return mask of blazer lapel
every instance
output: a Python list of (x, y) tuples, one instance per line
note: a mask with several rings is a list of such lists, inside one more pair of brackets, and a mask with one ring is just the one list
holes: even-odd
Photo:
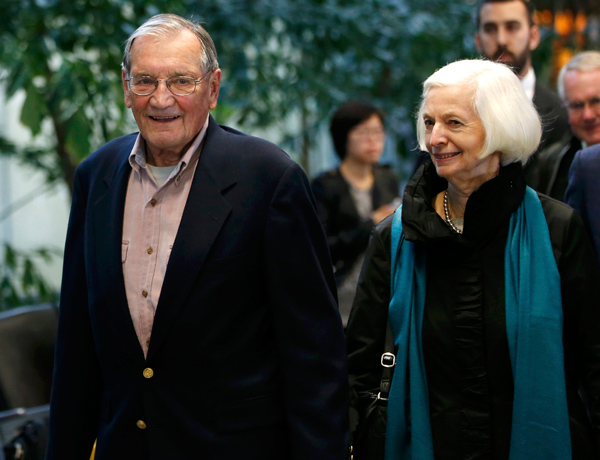
[(234, 172), (227, 157), (225, 134), (211, 117), (205, 140), (184, 211), (170, 257), (155, 316), (148, 356), (148, 360), (165, 338), (172, 322), (184, 304), (194, 286), (200, 270), (212, 245), (231, 210), (231, 206), (222, 195), (222, 191), (235, 184)]
[(96, 278), (98, 282), (98, 289), (106, 289), (106, 302), (101, 306), (109, 311), (102, 316), (112, 318), (111, 327), (116, 329), (115, 336), (126, 342), (123, 346), (123, 350), (132, 350), (143, 359), (143, 353), (138, 341), (130, 314), (125, 289), (121, 257), (123, 220), (125, 201), (131, 168), (128, 162), (128, 157), (137, 136), (133, 135), (115, 153), (116, 160), (104, 176), (103, 183), (105, 190), (93, 204), (94, 238), (96, 261)]

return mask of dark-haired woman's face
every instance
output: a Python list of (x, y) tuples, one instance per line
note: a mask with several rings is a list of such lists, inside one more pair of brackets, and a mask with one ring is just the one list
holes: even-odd
[(373, 164), (378, 162), (382, 154), (385, 143), (385, 134), (383, 125), (379, 116), (374, 113), (370, 118), (355, 126), (348, 134), (345, 159), (356, 161), (363, 163)]

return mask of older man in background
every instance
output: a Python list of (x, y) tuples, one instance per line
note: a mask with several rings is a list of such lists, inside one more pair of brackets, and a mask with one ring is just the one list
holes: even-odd
[[(561, 70), (559, 77), (559, 93), (565, 102), (568, 110), (571, 127), (574, 135), (561, 151), (562, 157), (566, 160), (571, 159), (568, 181), (568, 185), (565, 195), (565, 201), (580, 212), (590, 232), (596, 248), (597, 254), (600, 255), (600, 52), (594, 51), (587, 51), (574, 56)], [(578, 150), (583, 147), (588, 147), (583, 150)]]
[(560, 200), (564, 200), (564, 195), (567, 188), (569, 169), (577, 152), (584, 147), (600, 143), (600, 114), (597, 97), (600, 93), (600, 52), (594, 51), (588, 51), (576, 55), (562, 68), (559, 74), (557, 83), (559, 95), (568, 112), (571, 131), (558, 141), (538, 153), (535, 175), (532, 179), (538, 191)]

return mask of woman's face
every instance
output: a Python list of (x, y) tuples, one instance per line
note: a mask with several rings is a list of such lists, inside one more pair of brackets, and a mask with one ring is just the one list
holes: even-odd
[(454, 185), (459, 186), (463, 183), (484, 182), (496, 175), (499, 167), (499, 153), (495, 153), (479, 160), (479, 155), (483, 148), (485, 137), (485, 131), (481, 121), (473, 109), (471, 101), (472, 89), (465, 85), (455, 86), (439, 87), (431, 88), (426, 96), (423, 113), (426, 145), (439, 176), (445, 178)]
[(382, 122), (378, 115), (375, 114), (370, 117), (350, 130), (348, 134), (345, 159), (349, 159), (362, 163), (373, 164), (378, 162), (382, 154), (385, 142), (385, 134)]

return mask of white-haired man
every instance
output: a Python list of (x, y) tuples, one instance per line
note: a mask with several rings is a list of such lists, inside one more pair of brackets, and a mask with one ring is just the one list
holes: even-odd
[(568, 175), (568, 184), (565, 195), (565, 201), (580, 212), (591, 234), (597, 252), (600, 256), (600, 179), (600, 110), (600, 51), (588, 51), (577, 54), (561, 69), (558, 80), (559, 94), (567, 106), (573, 137), (561, 150), (561, 163), (567, 163), (570, 168)]
[(77, 170), (65, 255), (51, 410), (48, 460), (87, 460), (97, 438), (96, 460), (346, 459), (348, 427), (346, 353), (342, 324), (336, 303), (335, 284), (327, 244), (305, 173), (275, 145), (217, 124), (208, 112), (217, 106), (221, 76), (213, 41), (201, 26), (174, 15), (156, 15), (135, 31), (126, 43), (122, 73), (125, 102), (132, 111), (140, 131), (109, 142), (84, 161)]

